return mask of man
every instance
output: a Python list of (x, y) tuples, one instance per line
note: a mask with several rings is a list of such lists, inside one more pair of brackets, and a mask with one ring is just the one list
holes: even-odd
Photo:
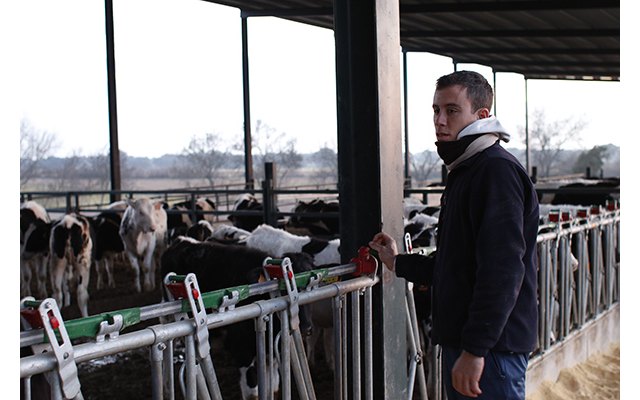
[(433, 103), (437, 151), (450, 172), (441, 202), (436, 251), (429, 256), (407, 254), (399, 256), (396, 241), (383, 231), (375, 235), (369, 245), (377, 251), (382, 262), (399, 276), (416, 283), (430, 285), (432, 290), (432, 341), (442, 346), (444, 381), (449, 400), (472, 398), (500, 400), (525, 398), (525, 376), (529, 354), (535, 347), (537, 339), (537, 262), (536, 243), (539, 212), (536, 192), (523, 166), (500, 145), (500, 140), (509, 141), (509, 136), (495, 117), (490, 115), (493, 98), (491, 86), (479, 73), (460, 71), (438, 78)]

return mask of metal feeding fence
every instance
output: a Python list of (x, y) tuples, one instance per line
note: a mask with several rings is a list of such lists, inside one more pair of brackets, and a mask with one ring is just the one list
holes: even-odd
[[(345, 382), (350, 378), (364, 384), (352, 386), (353, 396), (359, 398), (361, 389), (367, 391), (367, 398), (372, 398), (372, 348), (371, 289), (377, 282), (377, 260), (363, 247), (352, 263), (293, 275), (290, 259), (265, 259), (264, 271), (269, 278), (266, 282), (201, 293), (195, 275), (178, 276), (169, 273), (164, 279), (169, 301), (150, 306), (120, 310), (64, 322), (55, 300), (50, 298), (40, 301), (28, 297), (21, 301), (21, 317), (26, 330), (21, 333), (21, 347), (30, 347), (33, 355), (21, 357), (20, 368), (24, 398), (31, 399), (31, 377), (44, 373), (51, 387), (51, 397), (55, 399), (83, 399), (76, 364), (83, 362), (140, 348), (148, 348), (151, 366), (153, 399), (174, 398), (173, 350), (175, 341), (181, 340), (185, 348), (184, 379), (180, 385), (184, 399), (222, 399), (209, 347), (209, 330), (251, 319), (255, 321), (257, 356), (258, 388), (260, 399), (269, 399), (271, 394), (267, 365), (279, 365), (282, 398), (291, 398), (292, 374), (301, 399), (316, 399), (299, 328), (299, 306), (328, 298), (332, 299), (334, 335), (336, 342), (334, 358), (334, 391), (337, 398), (346, 398), (348, 388)], [(123, 329), (157, 317), (162, 323), (127, 333), (120, 333)], [(236, 307), (240, 301), (266, 294), (271, 297)], [(281, 321), (280, 334), (274, 333), (273, 322), (276, 317)], [(347, 354), (346, 340), (348, 327), (352, 350)], [(274, 343), (276, 336), (280, 342), (279, 346), (265, 345)], [(279, 356), (274, 356), (273, 349), (281, 348)], [(78, 339), (89, 340), (83, 343), (72, 345)]]
[[(184, 399), (222, 399), (208, 341), (209, 331), (245, 320), (254, 320), (256, 336), (259, 398), (272, 399), (270, 372), (275, 357), (279, 366), (281, 399), (291, 399), (294, 380), (299, 399), (316, 399), (299, 327), (298, 307), (325, 299), (332, 299), (334, 346), (334, 399), (373, 399), (372, 316), (372, 288), (378, 281), (377, 273), (378, 263), (366, 248), (362, 248), (350, 264), (293, 275), (290, 260), (265, 259), (267, 282), (201, 293), (195, 275), (177, 276), (168, 273), (164, 281), (170, 301), (149, 306), (114, 311), (64, 322), (55, 300), (26, 298), (21, 301), (21, 319), (25, 328), (20, 337), (20, 348), (30, 348), (32, 355), (20, 357), (20, 373), (24, 398), (31, 399), (31, 377), (45, 374), (53, 399), (83, 399), (76, 364), (135, 349), (148, 348), (150, 364), (153, 399), (175, 398), (173, 353), (176, 342), (184, 346), (185, 358), (179, 386)], [(538, 238), (539, 271), (539, 346), (533, 354), (534, 358), (548, 352), (606, 312), (620, 300), (619, 240), (620, 211), (616, 203), (610, 203), (605, 207), (579, 208), (573, 211), (551, 211), (540, 228)], [(407, 397), (416, 397), (423, 399), (443, 399), (439, 348), (423, 348), (411, 287), (407, 285), (406, 298), (408, 358), (407, 371)], [(271, 297), (243, 305), (237, 305), (241, 301), (266, 293)], [(137, 323), (158, 319), (161, 323), (135, 330)], [(281, 321), (281, 333), (273, 332), (274, 317)], [(412, 251), (410, 240), (404, 243), (407, 251)], [(278, 339), (280, 346), (272, 345)]]
[(548, 224), (540, 226), (538, 238), (539, 274), (539, 354), (548, 351), (554, 344), (563, 340), (605, 311), (620, 300), (620, 211), (616, 202), (608, 202), (606, 207), (577, 208), (573, 212), (553, 209), (548, 216)]

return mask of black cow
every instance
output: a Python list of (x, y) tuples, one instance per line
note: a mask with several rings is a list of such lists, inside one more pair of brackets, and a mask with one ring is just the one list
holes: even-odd
[[(314, 199), (309, 202), (299, 201), (293, 211), (301, 215), (291, 216), (285, 225), (285, 229), (294, 228), (300, 228), (308, 230), (305, 234), (309, 235), (332, 238), (338, 237), (340, 233), (339, 214), (339, 205), (338, 201), (325, 201), (321, 199)], [(304, 215), (304, 213), (331, 213), (336, 214), (329, 216), (314, 216)]]
[(44, 298), (48, 296), (47, 283), (48, 273), (49, 245), (50, 233), (52, 224), (49, 216), (45, 208), (36, 202), (32, 201), (28, 201), (21, 204), (20, 211), (20, 257), (21, 297), (31, 295), (31, 281), (35, 275), (36, 283), (36, 293), (39, 297)]
[[(233, 225), (241, 229), (251, 232), (258, 226), (264, 223), (264, 216), (262, 212), (264, 209), (262, 203), (258, 201), (256, 197), (248, 193), (245, 193), (238, 197), (233, 207), (233, 212), (228, 216), (228, 220), (232, 222)], [(248, 215), (242, 211), (260, 211), (260, 215)]]
[[(179, 237), (170, 245), (161, 258), (161, 271), (163, 277), (172, 272), (182, 276), (191, 273), (195, 273), (201, 292), (207, 292), (247, 284), (257, 283), (261, 275), (263, 262), (270, 255), (262, 251), (241, 245), (223, 244), (209, 241), (202, 242), (186, 237)], [(257, 375), (255, 363), (256, 349), (254, 326), (254, 321), (248, 320), (227, 326), (225, 338), (225, 348), (229, 350), (240, 372), (240, 386), (244, 398), (257, 398)], [(291, 259), (293, 268), (296, 273), (311, 270), (313, 266), (311, 257), (306, 253), (285, 254)], [(300, 316), (300, 328), (302, 332), (309, 331), (311, 324), (308, 314), (302, 306)], [(247, 301), (256, 301), (256, 297)], [(246, 304), (246, 300), (238, 305)]]

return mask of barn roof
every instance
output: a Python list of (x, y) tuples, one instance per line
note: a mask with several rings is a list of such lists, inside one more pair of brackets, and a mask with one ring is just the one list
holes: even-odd
[[(620, 81), (620, 1), (607, 0), (400, 0), (400, 29), (401, 45), (404, 51), (426, 52), (451, 57), (455, 63), (475, 63), (489, 66), (496, 72), (511, 72), (518, 73), (529, 79), (596, 80)], [(273, 16), (333, 30), (333, 1), (326, 0), (205, 0), (215, 3), (240, 8), (242, 16)]]

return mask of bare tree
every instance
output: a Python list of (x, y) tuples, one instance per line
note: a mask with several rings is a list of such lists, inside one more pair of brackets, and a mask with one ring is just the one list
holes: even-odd
[[(296, 151), (296, 139), (290, 137), (284, 132), (280, 132), (259, 120), (257, 120), (255, 131), (252, 137), (252, 142), (254, 171), (256, 176), (264, 176), (264, 162), (273, 162), (276, 166), (276, 171), (278, 182), (282, 183), (292, 171), (300, 167), (302, 160), (302, 156)], [(239, 144), (234, 147), (237, 150), (243, 149), (243, 145)]]
[(25, 185), (32, 179), (38, 176), (39, 172), (39, 168), (42, 161), (51, 155), (54, 150), (58, 147), (58, 142), (55, 134), (44, 130), (39, 129), (32, 125), (28, 119), (24, 118), (21, 120), (20, 133), (20, 181), (21, 187)]
[(425, 151), (417, 154), (411, 157), (411, 174), (417, 185), (426, 185), (430, 177), (437, 172), (438, 168), (442, 161), (436, 153), (429, 151)]
[(589, 168), (593, 174), (599, 173), (603, 168), (604, 164), (608, 157), (608, 147), (603, 145), (601, 146), (595, 146), (590, 150), (581, 152), (578, 157), (573, 167), (573, 172), (585, 172)]
[[(536, 109), (533, 114), (532, 122), (530, 132), (530, 144), (535, 165), (539, 168), (538, 172), (540, 176), (546, 177), (551, 176), (552, 173), (564, 146), (571, 141), (580, 142), (579, 135), (587, 125), (585, 121), (581, 119), (576, 120), (569, 118), (563, 120), (547, 122), (544, 111), (540, 109)], [(520, 128), (521, 133), (524, 138), (524, 129)]]
[(228, 151), (219, 151), (222, 141), (219, 134), (210, 133), (206, 133), (204, 137), (193, 137), (186, 148), (183, 149), (178, 167), (177, 167), (184, 176), (205, 178), (210, 186), (214, 186), (215, 180), (221, 177), (221, 169), (226, 166), (231, 159)]
[(319, 181), (323, 183), (336, 183), (338, 180), (338, 166), (337, 153), (325, 144), (322, 148), (315, 153), (312, 154), (311, 159), (317, 166), (314, 172), (314, 177)]

